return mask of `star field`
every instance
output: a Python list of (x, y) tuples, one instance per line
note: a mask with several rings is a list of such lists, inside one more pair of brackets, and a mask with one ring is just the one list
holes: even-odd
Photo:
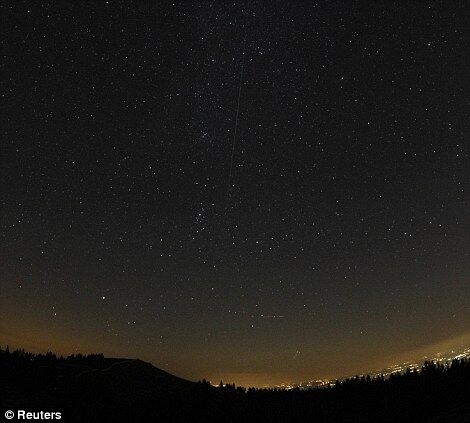
[(387, 361), (398, 354), (464, 334), (470, 325), (468, 87), (466, 72), (468, 44), (463, 1), (446, 5), (429, 1), (418, 5), (354, 2), (275, 3), (255, 2), (178, 2), (163, 4), (104, 1), (87, 4), (18, 1), (4, 7), (7, 23), (2, 36), (2, 179), (0, 339), (29, 348), (76, 352), (95, 351), (150, 360), (158, 367), (192, 379), (231, 379), (255, 384), (311, 376), (336, 376)]

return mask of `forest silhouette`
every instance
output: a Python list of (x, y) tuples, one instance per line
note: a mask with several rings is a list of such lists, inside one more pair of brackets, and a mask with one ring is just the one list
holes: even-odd
[(340, 422), (470, 422), (470, 359), (461, 359), (446, 363), (425, 362), (420, 370), (375, 377), (363, 376), (336, 382), (333, 386), (303, 390), (260, 389), (239, 387), (229, 384), (214, 387), (207, 381), (191, 382), (174, 376), (140, 360), (107, 358), (101, 354), (57, 356), (51, 352), (44, 354), (32, 354), (19, 349), (10, 352), (8, 348), (0, 350), (0, 402), (2, 415), (7, 409), (62, 411), (63, 421), (84, 422), (128, 421), (133, 422)]

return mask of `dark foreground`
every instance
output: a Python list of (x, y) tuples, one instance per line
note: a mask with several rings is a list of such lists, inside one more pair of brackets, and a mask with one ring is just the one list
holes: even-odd
[(128, 421), (133, 422), (386, 422), (470, 422), (470, 360), (453, 361), (448, 367), (427, 362), (420, 373), (409, 372), (386, 379), (351, 379), (332, 388), (306, 391), (247, 390), (230, 386), (215, 388), (205, 381), (196, 383), (178, 378), (142, 361), (105, 358), (101, 355), (58, 357), (52, 354), (34, 355), (18, 351), (12, 353), (0, 350), (0, 419), (4, 420), (5, 410), (48, 411), (61, 412), (61, 421), (86, 422)]

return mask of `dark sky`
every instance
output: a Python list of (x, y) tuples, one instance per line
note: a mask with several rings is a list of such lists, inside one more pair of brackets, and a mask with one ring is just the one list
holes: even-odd
[(78, 2), (12, 1), (2, 12), (1, 158), (2, 172), (0, 340), (32, 350), (53, 349), (60, 352), (94, 352), (145, 359), (183, 377), (260, 384), (333, 376), (385, 364), (410, 351), (466, 334), (470, 326), (469, 114), (468, 43), (465, 1), (446, 2), (334, 1), (323, 2), (273, 1), (222, 2), (214, 1), (147, 2), (107, 1)]

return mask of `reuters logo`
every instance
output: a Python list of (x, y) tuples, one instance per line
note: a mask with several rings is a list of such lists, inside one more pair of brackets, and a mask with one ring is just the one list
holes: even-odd
[[(62, 412), (57, 412), (33, 411), (17, 410), (17, 416), (16, 416), (18, 420), (54, 420), (54, 419), (58, 420), (62, 419)], [(15, 416), (15, 412), (11, 410), (7, 410), (4, 415), (7, 420), (12, 420)]]

